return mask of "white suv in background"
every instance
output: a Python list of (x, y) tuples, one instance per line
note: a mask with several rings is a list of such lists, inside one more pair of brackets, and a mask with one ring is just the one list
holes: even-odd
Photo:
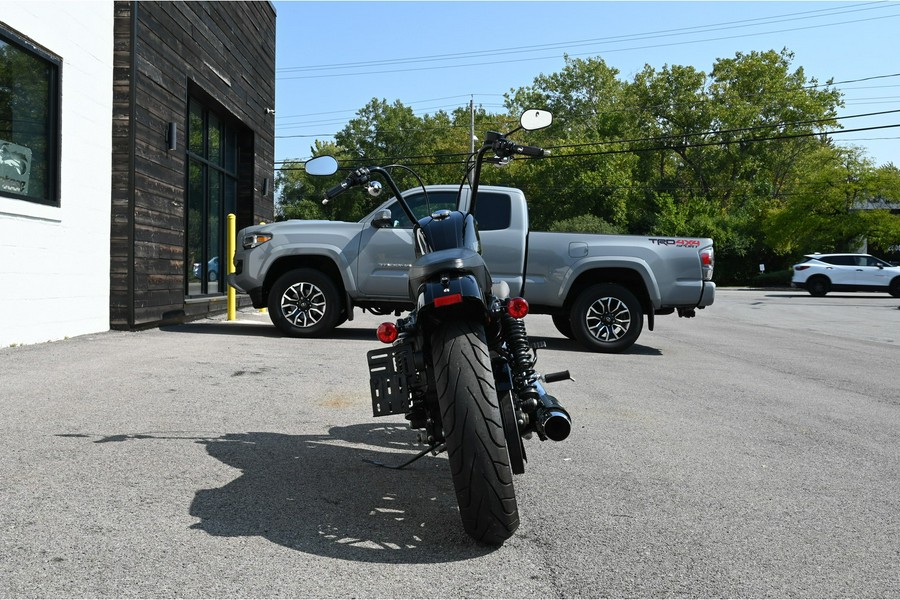
[(896, 297), (900, 297), (900, 268), (888, 262), (867, 254), (816, 254), (806, 255), (804, 261), (793, 266), (792, 286), (806, 289), (812, 296), (823, 296), (832, 291), (870, 291), (887, 292)]

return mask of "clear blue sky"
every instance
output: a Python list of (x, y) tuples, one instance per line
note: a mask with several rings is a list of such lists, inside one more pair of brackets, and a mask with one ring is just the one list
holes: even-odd
[[(838, 82), (867, 79), (837, 86), (844, 92), (846, 105), (839, 113), (846, 116), (900, 109), (900, 2), (716, 2), (603, 2), (521, 1), (480, 2), (455, 0), (451, 2), (425, 1), (366, 2), (277, 2), (276, 89), (276, 160), (308, 158), (314, 139), (328, 140), (373, 98), (398, 100), (422, 114), (469, 104), (470, 97), (489, 111), (502, 111), (503, 93), (532, 83), (537, 74), (557, 72), (564, 66), (563, 54), (578, 57), (600, 56), (627, 81), (644, 66), (689, 65), (708, 73), (717, 58), (733, 57), (738, 52), (790, 49), (795, 53), (793, 68), (802, 67), (807, 77)], [(900, 131), (900, 127), (836, 135), (836, 142), (861, 146), (875, 162), (900, 164)], [(848, 118), (841, 123), (848, 129), (900, 124), (899, 112), (880, 116)]]

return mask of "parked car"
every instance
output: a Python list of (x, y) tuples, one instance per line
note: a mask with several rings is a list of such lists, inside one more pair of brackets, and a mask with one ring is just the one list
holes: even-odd
[(793, 266), (792, 286), (806, 289), (811, 295), (821, 297), (832, 291), (867, 291), (886, 292), (895, 297), (900, 297), (900, 267), (868, 254), (854, 254), (846, 253), (824, 254), (817, 253), (804, 256), (806, 260)]
[[(213, 282), (218, 280), (219, 276), (219, 257), (214, 257), (207, 262), (207, 280)], [(193, 274), (196, 279), (202, 279), (201, 267), (201, 263), (193, 263)]]

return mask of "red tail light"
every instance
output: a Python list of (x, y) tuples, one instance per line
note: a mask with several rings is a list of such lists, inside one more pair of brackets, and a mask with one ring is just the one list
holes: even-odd
[(798, 265), (800, 266), (795, 266), (794, 269), (796, 271), (801, 271), (809, 268), (811, 266), (807, 265)]
[(462, 302), (462, 295), (458, 293), (445, 296), (441, 296), (434, 299), (434, 307), (440, 307), (455, 304)]
[(710, 245), (700, 251), (701, 268), (703, 280), (708, 281), (712, 280), (715, 260), (714, 248)]
[(398, 330), (395, 324), (390, 322), (380, 324), (377, 330), (377, 336), (380, 341), (386, 344), (394, 343), (398, 336)]
[(510, 316), (519, 319), (523, 318), (529, 313), (529, 307), (528, 302), (523, 298), (517, 297), (509, 300), (507, 304), (507, 311)]

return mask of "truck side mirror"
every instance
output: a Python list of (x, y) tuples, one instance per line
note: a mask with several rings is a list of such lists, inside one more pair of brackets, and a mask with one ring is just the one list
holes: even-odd
[(371, 223), (373, 227), (378, 228), (389, 228), (393, 226), (392, 214), (390, 210), (385, 209), (380, 212), (380, 214), (373, 219)]

